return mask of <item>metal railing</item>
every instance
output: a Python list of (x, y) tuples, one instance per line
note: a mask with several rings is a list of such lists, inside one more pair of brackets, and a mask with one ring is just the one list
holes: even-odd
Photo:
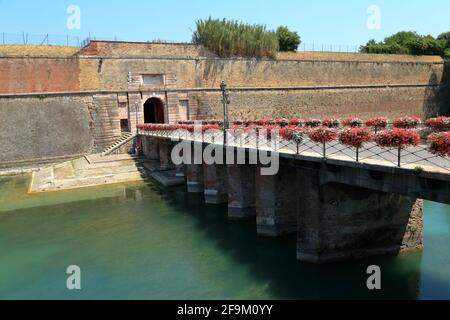
[(315, 42), (310, 43), (304, 42), (299, 46), (297, 51), (306, 52), (325, 52), (348, 53), (357, 53), (360, 51), (361, 45), (353, 44), (341, 44), (313, 43)]
[[(419, 172), (426, 171), (436, 171), (443, 173), (450, 174), (450, 157), (440, 157), (429, 152), (427, 145), (422, 144), (416, 147), (412, 147), (400, 149), (394, 148), (381, 148), (375, 142), (370, 142), (358, 149), (344, 145), (337, 141), (322, 144), (313, 142), (306, 134), (301, 142), (290, 141), (282, 139), (277, 135), (268, 140), (256, 135), (243, 133), (236, 134), (229, 130), (228, 135), (227, 146), (253, 149), (284, 154), (313, 157), (318, 158), (323, 160), (332, 159), (377, 165), (396, 167), (411, 169)], [(144, 135), (171, 139), (176, 141), (183, 140), (197, 142), (210, 143), (220, 145), (224, 145), (224, 133), (221, 131), (217, 131), (202, 133), (192, 133), (185, 131), (151, 131), (139, 130), (138, 135)]]
[[(127, 41), (127, 39), (122, 39), (116, 36), (114, 37), (98, 37), (94, 35), (78, 36), (66, 34), (66, 35), (45, 34), (21, 33), (14, 33), (0, 32), (0, 40), (2, 44), (23, 44), (44, 45), (67, 46), (84, 47), (92, 40), (115, 41)], [(298, 52), (331, 52), (354, 53), (359, 52), (361, 46), (353, 44), (337, 44), (315, 43), (313, 42), (309, 43), (305, 42), (298, 46)], [(153, 40), (144, 40), (140, 42), (159, 43), (179, 43), (190, 44), (191, 42), (170, 41), (158, 39)]]
[[(89, 44), (89, 42), (93, 40), (106, 41), (128, 41), (128, 40), (115, 37), (98, 37), (90, 34), (86, 36), (78, 36), (66, 34), (66, 35), (45, 34), (17, 33), (0, 32), (0, 43), (4, 45), (11, 44), (19, 44), (24, 45), (28, 44), (33, 45), (43, 45), (64, 46), (83, 47)], [(156, 43), (179, 43), (188, 44), (188, 42), (170, 41), (158, 39), (141, 41), (139, 42)]]

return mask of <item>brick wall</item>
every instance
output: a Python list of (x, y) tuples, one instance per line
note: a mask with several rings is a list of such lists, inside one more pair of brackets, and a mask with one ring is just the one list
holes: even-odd
[[(231, 102), (229, 109), (231, 119), (263, 117), (317, 117), (321, 118), (331, 116), (339, 117), (354, 116), (365, 118), (381, 115), (393, 118), (399, 116), (410, 115), (422, 117), (440, 114), (441, 102), (434, 89), (423, 87), (397, 87), (386, 88), (374, 87), (361, 89), (299, 90), (256, 90), (230, 91)], [(200, 119), (217, 117), (222, 119), (222, 105), (220, 93), (200, 93), (196, 96), (200, 106), (197, 115)]]
[(0, 58), (0, 93), (18, 93), (43, 92), (76, 91), (80, 89), (79, 70), (79, 60), (76, 58)]

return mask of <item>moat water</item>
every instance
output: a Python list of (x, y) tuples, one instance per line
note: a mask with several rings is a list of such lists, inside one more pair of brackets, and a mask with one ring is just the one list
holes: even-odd
[[(28, 176), (0, 178), (0, 299), (323, 299), (347, 298), (366, 299), (450, 299), (450, 206), (427, 202), (425, 206), (425, 249), (423, 253), (373, 258), (361, 261), (318, 266), (296, 262), (296, 235), (278, 239), (259, 238), (253, 221), (237, 222), (226, 220), (226, 207), (205, 206), (201, 197), (189, 195), (183, 189), (165, 190), (159, 188), (151, 182), (101, 187), (36, 195), (27, 195)], [(366, 289), (366, 268), (374, 263), (382, 269), (382, 290), (374, 292)], [(81, 269), (82, 291), (69, 291), (66, 287), (68, 265), (78, 265)]]

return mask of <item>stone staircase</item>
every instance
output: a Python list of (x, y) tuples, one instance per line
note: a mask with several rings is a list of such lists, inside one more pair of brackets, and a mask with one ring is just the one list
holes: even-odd
[(124, 133), (121, 137), (120, 139), (119, 139), (110, 146), (104, 150), (101, 154), (103, 156), (111, 155), (112, 153), (128, 143), (133, 140), (136, 136), (136, 134), (130, 133)]

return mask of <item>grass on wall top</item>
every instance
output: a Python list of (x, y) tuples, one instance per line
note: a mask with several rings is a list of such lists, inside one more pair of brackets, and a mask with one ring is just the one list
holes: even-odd
[(236, 21), (218, 20), (209, 18), (208, 20), (200, 20), (196, 22), (197, 29), (193, 35), (193, 41), (195, 44), (202, 45), (221, 57), (251, 57), (262, 58), (264, 57), (275, 58), (279, 49), (279, 43), (278, 38), (275, 32), (267, 30), (265, 25), (254, 25), (246, 24)]
[(21, 56), (28, 57), (26, 56), (35, 57), (44, 57), (48, 56), (55, 57), (67, 57), (72, 56), (78, 53), (80, 49), (79, 47), (58, 46), (42, 45), (37, 45), (25, 44), (27, 45), (19, 44), (15, 44), (13, 45), (0, 45), (0, 56)]

